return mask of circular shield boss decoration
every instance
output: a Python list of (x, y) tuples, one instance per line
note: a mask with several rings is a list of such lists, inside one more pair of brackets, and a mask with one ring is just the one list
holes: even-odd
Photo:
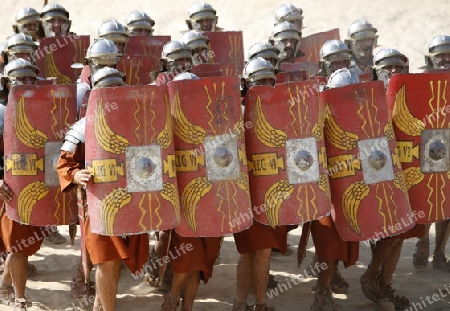
[(249, 227), (252, 223), (252, 217), (248, 180), (248, 171), (245, 153), (244, 132), (240, 101), (240, 80), (235, 76), (228, 77), (210, 77), (197, 80), (186, 80), (174, 81), (168, 84), (170, 94), (172, 115), (174, 119), (176, 166), (182, 213), (181, 224), (175, 229), (179, 235), (192, 237), (199, 236), (213, 237), (241, 231)]
[(253, 210), (256, 220), (264, 224), (273, 226), (299, 224), (317, 219), (328, 214), (331, 209), (331, 202), (326, 164), (325, 144), (323, 134), (323, 108), (318, 96), (317, 84), (313, 81), (276, 84), (274, 88), (269, 86), (253, 87), (247, 92), (245, 100), (246, 143)]
[(448, 95), (450, 91), (450, 72), (393, 75), (389, 83), (387, 95), (389, 105), (393, 110), (393, 122), (397, 145), (398, 155), (404, 171), (406, 184), (408, 191), (412, 208), (418, 216), (418, 223), (431, 223), (445, 220), (450, 217), (450, 203), (447, 197), (450, 190), (450, 156), (449, 152), (450, 144), (450, 132), (448, 128), (450, 107), (448, 103)]
[(11, 89), (8, 99), (8, 107), (5, 118), (4, 143), (5, 175), (4, 179), (13, 192), (13, 199), (6, 203), (6, 211), (8, 216), (18, 222), (37, 226), (73, 224), (78, 221), (76, 192), (72, 191), (61, 192), (56, 166), (60, 153), (60, 149), (66, 132), (77, 119), (76, 85), (15, 86)]
[(156, 230), (165, 230), (175, 227), (179, 222), (179, 198), (176, 178), (172, 120), (170, 116), (167, 87), (163, 86), (145, 85), (147, 86), (127, 86), (112, 88), (99, 88), (91, 91), (86, 117), (86, 167), (93, 172), (93, 181), (87, 188), (88, 210), (93, 231), (100, 234), (109, 235), (133, 234)]
[(384, 90), (383, 83), (378, 81), (348, 85), (340, 88), (330, 89), (322, 92), (321, 96), (327, 114), (324, 128), (330, 179), (331, 195), (335, 213), (335, 222), (338, 233), (343, 240), (354, 241), (383, 238), (400, 234), (407, 231), (415, 225), (416, 219), (411, 209), (399, 160), (396, 151), (396, 143)]

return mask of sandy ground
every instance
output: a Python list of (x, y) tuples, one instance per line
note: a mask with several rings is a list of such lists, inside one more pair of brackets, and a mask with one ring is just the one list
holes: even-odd
[[(356, 19), (368, 19), (378, 30), (380, 45), (399, 49), (410, 58), (410, 68), (413, 73), (423, 64), (423, 55), (427, 49), (428, 41), (436, 34), (450, 34), (450, 4), (447, 0), (411, 1), (366, 0), (354, 1), (347, 0), (331, 1), (318, 0), (294, 3), (304, 9), (304, 36), (338, 27), (342, 38), (346, 38), (347, 26)], [(173, 39), (178, 39), (185, 28), (188, 7), (195, 1), (176, 0), (172, 6), (167, 2), (153, 0), (143, 1), (130, 0), (82, 1), (59, 1), (69, 10), (73, 25), (72, 30), (79, 34), (90, 34), (93, 39), (102, 21), (113, 18), (123, 22), (130, 11), (140, 9), (146, 11), (156, 22), (155, 35), (171, 35)], [(27, 292), (33, 302), (32, 310), (90, 310), (91, 307), (72, 299), (69, 293), (71, 280), (79, 260), (79, 236), (74, 247), (67, 245), (56, 246), (45, 243), (40, 251), (29, 259), (37, 267), (38, 275), (29, 279)], [(430, 268), (419, 271), (412, 266), (412, 257), (415, 240), (406, 240), (394, 280), (394, 286), (401, 295), (407, 295), (415, 304), (411, 310), (448, 310), (450, 306), (450, 279), (448, 274)], [(289, 240), (294, 255), (273, 257), (271, 268), (280, 284), (279, 294), (268, 300), (268, 304), (276, 306), (278, 310), (309, 310), (313, 297), (311, 290), (316, 281), (306, 276), (304, 271), (309, 272), (307, 265), (311, 260), (314, 247), (310, 241), (307, 258), (301, 268), (297, 268), (295, 252), (300, 233), (298, 229), (290, 233)], [(254, 42), (266, 40), (270, 35), (273, 24), (273, 12), (283, 1), (258, 0), (248, 2), (218, 0), (210, 2), (218, 11), (220, 26), (228, 30), (243, 30), (245, 51)], [(235, 290), (235, 273), (238, 256), (232, 237), (226, 237), (222, 247), (220, 265), (215, 267), (214, 276), (206, 286), (201, 284), (194, 310), (230, 310)], [(159, 310), (162, 299), (160, 293), (150, 293), (150, 288), (141, 283), (142, 279), (135, 280), (124, 267), (120, 281), (117, 305), (117, 311)], [(360, 290), (359, 278), (370, 259), (370, 249), (362, 244), (358, 264), (348, 269), (342, 269), (342, 273), (351, 285), (348, 295), (337, 295), (336, 300), (342, 305), (344, 310), (377, 310), (381, 309), (365, 298)], [(29, 6), (41, 10), (44, 1), (17, 0), (3, 2), (0, 21), (2, 42), (10, 34), (15, 12), (22, 7)], [(63, 235), (68, 236), (67, 226), (60, 228)], [(0, 306), (0, 311), (13, 309), (5, 306)]]

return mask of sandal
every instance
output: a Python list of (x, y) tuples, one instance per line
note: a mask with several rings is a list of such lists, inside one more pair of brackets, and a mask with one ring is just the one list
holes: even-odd
[(390, 284), (389, 285), (385, 285), (380, 287), (380, 290), (383, 296), (383, 298), (387, 299), (389, 302), (393, 303), (397, 311), (398, 310), (406, 310), (410, 308), (411, 304), (409, 300), (404, 296), (401, 297), (395, 294), (395, 291)]
[(177, 308), (180, 300), (180, 296), (178, 295), (176, 295), (171, 292), (170, 292), (165, 295), (164, 294), (163, 301), (160, 311), (176, 311)]
[(13, 286), (12, 285), (8, 285), (2, 284), (4, 283), (0, 281), (0, 303), (7, 305), (9, 305), (14, 302), (15, 295)]
[(419, 239), (416, 244), (416, 249), (414, 254), (413, 255), (413, 264), (416, 269), (424, 269), (428, 266), (429, 250), (429, 239)]
[(433, 257), (432, 266), (433, 264), (433, 269), (435, 269), (440, 270), (445, 272), (450, 273), (450, 263), (445, 256), (446, 255), (439, 253), (441, 254), (435, 254)]
[(250, 311), (252, 307), (244, 302), (239, 302), (235, 300), (233, 302), (232, 310), (230, 311)]
[(273, 288), (277, 287), (277, 286), (279, 282), (275, 280), (275, 276), (273, 274), (269, 274), (269, 280), (268, 278), (267, 288)]
[(86, 283), (84, 277), (75, 277), (72, 279), (71, 286), (71, 296), (78, 299), (80, 298), (94, 296), (95, 298), (95, 283), (93, 282), (89, 282), (89, 284)]
[(14, 302), (14, 307), (13, 311), (26, 311), (28, 307), (31, 307), (32, 305), (32, 303), (27, 301), (25, 298), (16, 298)]
[(267, 304), (259, 305), (261, 304), (255, 304), (252, 306), (250, 306), (245, 310), (250, 311), (275, 311), (275, 307), (268, 307)]
[(332, 298), (331, 288), (330, 287), (326, 288), (324, 288), (317, 284), (316, 288), (314, 301), (312, 305), (310, 307), (310, 311), (339, 311), (343, 310), (341, 308)]
[(93, 307), (93, 311), (103, 311), (102, 305), (94, 305)]
[(345, 294), (348, 292), (348, 288), (350, 287), (349, 283), (344, 279), (340, 273), (339, 269), (336, 266), (335, 272), (331, 281), (331, 290), (333, 293), (340, 294)]
[(370, 276), (368, 272), (370, 270), (366, 270), (366, 272), (362, 275), (360, 279), (361, 287), (363, 294), (370, 300), (377, 303), (381, 301), (383, 298), (380, 290), (378, 284), (378, 278), (377, 276), (373, 277)]

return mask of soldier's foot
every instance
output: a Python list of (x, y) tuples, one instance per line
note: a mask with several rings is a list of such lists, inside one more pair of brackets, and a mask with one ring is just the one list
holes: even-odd
[(396, 310), (406, 310), (410, 308), (411, 304), (409, 300), (404, 296), (401, 297), (395, 294), (395, 290), (393, 289), (391, 285), (383, 285), (385, 286), (380, 286), (380, 290), (382, 294), (383, 299), (382, 300), (386, 299), (387, 301), (392, 303), (395, 307)]
[(93, 307), (93, 311), (103, 311), (102, 305), (94, 305)]
[(89, 284), (86, 283), (84, 278), (79, 277), (75, 277), (72, 279), (71, 286), (71, 294), (73, 298), (80, 298), (94, 296), (95, 298), (95, 291), (94, 282), (89, 282)]
[(377, 303), (381, 301), (382, 300), (382, 296), (378, 283), (378, 276), (376, 273), (375, 275), (368, 269), (361, 277), (360, 279), (361, 289), (364, 295), (370, 300)]
[(330, 287), (324, 288), (322, 286), (318, 285), (315, 292), (315, 296), (313, 304), (310, 307), (310, 311), (339, 311), (343, 310), (341, 308), (332, 298), (331, 288)]
[(163, 303), (162, 303), (160, 311), (176, 311), (178, 305), (180, 300), (180, 296), (175, 294), (171, 292), (168, 293), (163, 296)]
[(239, 302), (235, 300), (234, 300), (233, 304), (232, 309), (231, 311), (247, 311), (251, 310), (252, 306), (250, 306), (244, 302)]
[(433, 257), (433, 259), (432, 264), (434, 269), (440, 270), (445, 272), (450, 273), (450, 263), (447, 259), (444, 254), (435, 254)]
[(56, 230), (57, 231), (52, 231), (52, 232), (47, 238), (46, 236), (46, 241), (50, 242), (51, 243), (56, 245), (65, 243), (66, 242), (66, 238), (63, 236)]
[(268, 288), (273, 288), (277, 287), (277, 286), (279, 282), (275, 280), (275, 276), (273, 274), (269, 274), (269, 277), (267, 285)]
[(254, 305), (249, 307), (247, 310), (250, 311), (275, 311), (275, 307), (269, 307), (265, 304), (254, 304)]
[(337, 268), (335, 269), (335, 273), (333, 276), (331, 283), (331, 289), (333, 293), (338, 294), (345, 294), (348, 292), (348, 288), (350, 287), (349, 283), (344, 279), (340, 273), (339, 268)]
[(416, 269), (424, 269), (428, 266), (429, 250), (429, 239), (419, 239), (419, 240), (416, 244), (416, 249), (414, 254), (413, 255), (413, 264)]
[(13, 286), (11, 285), (5, 285), (1, 280), (0, 283), (0, 303), (8, 305), (14, 302), (14, 296), (15, 298)]
[(26, 311), (28, 307), (30, 307), (33, 305), (24, 298), (16, 298), (14, 302), (14, 311)]

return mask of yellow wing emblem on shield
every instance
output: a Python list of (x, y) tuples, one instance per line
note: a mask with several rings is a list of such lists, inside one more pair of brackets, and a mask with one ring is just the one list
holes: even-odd
[(16, 111), (15, 126), (15, 131), (17, 136), (22, 143), (31, 148), (44, 148), (45, 144), (48, 140), (48, 138), (46, 134), (34, 128), (31, 124), (25, 112), (24, 97), (21, 97), (17, 105)]
[(130, 202), (132, 197), (131, 194), (127, 192), (125, 188), (116, 188), (109, 193), (106, 197), (102, 199), (101, 210), (101, 220), (103, 229), (106, 235), (113, 235), (114, 231), (114, 224), (115, 218), (120, 209), (126, 205)]
[(206, 177), (198, 177), (187, 184), (182, 194), (181, 199), (182, 206), (184, 215), (187, 222), (192, 231), (195, 233), (197, 232), (196, 216), (197, 206), (201, 198), (211, 191), (212, 187), (212, 183), (209, 182)]
[(328, 141), (335, 147), (342, 150), (352, 150), (356, 148), (359, 139), (358, 135), (348, 131), (343, 130), (337, 123), (331, 113), (328, 105), (327, 104), (326, 113), (327, 116), (325, 120), (326, 124), (324, 128), (325, 135)]
[(407, 105), (406, 104), (406, 86), (402, 86), (395, 96), (394, 111), (393, 120), (398, 128), (404, 133), (411, 136), (421, 136), (421, 131), (425, 129), (425, 125), (424, 122), (416, 118), (411, 114)]
[(287, 134), (280, 130), (274, 128), (267, 120), (262, 110), (261, 101), (260, 97), (258, 97), (255, 107), (255, 130), (257, 137), (261, 143), (269, 147), (275, 148), (284, 146), (287, 138)]
[(362, 234), (361, 233), (357, 217), (359, 208), (362, 200), (367, 197), (370, 191), (370, 187), (362, 181), (357, 181), (352, 184), (345, 190), (342, 198), (342, 202), (343, 212), (347, 222), (352, 231), (359, 235)]
[(28, 185), (19, 193), (18, 200), (18, 211), (20, 222), (23, 223), (29, 224), (31, 219), (31, 215), (33, 208), (37, 201), (45, 197), (48, 193), (49, 189), (44, 182), (33, 182)]
[(71, 79), (67, 76), (61, 73), (57, 67), (54, 60), (53, 53), (46, 53), (44, 71), (45, 77), (56, 77), (57, 79), (57, 84), (68, 84), (72, 83)]
[(100, 102), (97, 107), (96, 111), (95, 126), (95, 134), (98, 144), (106, 151), (116, 154), (121, 154), (125, 153), (126, 147), (130, 144), (126, 138), (114, 133), (110, 127), (107, 123), (104, 111), (102, 107), (102, 103)]
[(206, 137), (206, 132), (204, 128), (195, 125), (190, 122), (186, 117), (183, 112), (181, 108), (181, 102), (180, 104), (179, 94), (177, 93), (174, 98), (175, 112), (174, 120), (175, 134), (182, 140), (187, 143), (192, 144), (199, 144), (203, 142), (205, 135)]
[(279, 225), (279, 213), (281, 206), (285, 199), (285, 198), (289, 198), (292, 194), (294, 190), (294, 186), (290, 184), (287, 180), (283, 180), (276, 183), (269, 188), (265, 194), (264, 203), (265, 201), (265, 213), (270, 225), (275, 226)]

